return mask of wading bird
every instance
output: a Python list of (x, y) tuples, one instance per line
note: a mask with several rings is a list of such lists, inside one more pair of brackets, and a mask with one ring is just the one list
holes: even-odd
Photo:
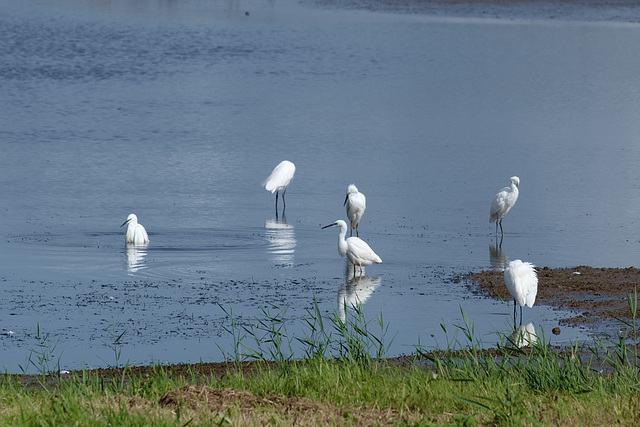
[(134, 214), (130, 214), (125, 222), (121, 226), (128, 224), (125, 235), (125, 243), (129, 244), (140, 245), (144, 245), (149, 243), (148, 235), (145, 229), (142, 225), (138, 223), (137, 216)]
[(291, 161), (284, 160), (275, 167), (272, 172), (263, 183), (266, 190), (276, 194), (276, 217), (278, 214), (277, 206), (278, 202), (278, 193), (282, 191), (283, 213), (286, 208), (285, 195), (286, 190), (294, 176), (296, 167)]
[(504, 235), (502, 224), (503, 217), (507, 214), (517, 201), (519, 194), (518, 188), (520, 181), (516, 175), (510, 178), (510, 187), (505, 187), (498, 192), (494, 197), (491, 205), (489, 222), (492, 223), (496, 220), (496, 236), (498, 233), (498, 226), (499, 224), (502, 235)]
[(344, 203), (346, 210), (347, 216), (350, 222), (350, 237), (355, 227), (357, 236), (359, 236), (358, 227), (360, 221), (366, 209), (366, 198), (364, 194), (358, 191), (357, 187), (353, 184), (348, 186)]
[(508, 263), (505, 268), (504, 273), (504, 282), (509, 292), (514, 299), (514, 328), (516, 324), (516, 306), (520, 305), (521, 308), (520, 325), (522, 325), (522, 307), (526, 305), (531, 308), (534, 305), (537, 293), (538, 283), (538, 279), (534, 264), (517, 259)]
[(381, 258), (372, 250), (368, 244), (358, 237), (350, 237), (346, 239), (347, 225), (345, 221), (341, 220), (337, 220), (336, 222), (322, 227), (324, 229), (330, 227), (340, 227), (340, 231), (338, 239), (338, 252), (340, 256), (346, 256), (354, 266), (354, 277), (356, 271), (355, 266), (363, 267), (368, 266), (374, 263), (382, 263)]

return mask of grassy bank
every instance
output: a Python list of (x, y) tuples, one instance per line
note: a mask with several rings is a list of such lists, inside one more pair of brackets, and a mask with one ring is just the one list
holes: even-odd
[[(462, 346), (435, 352), (426, 352), (419, 349), (410, 357), (385, 359), (384, 324), (380, 318), (368, 323), (357, 306), (345, 322), (337, 318), (325, 326), (317, 312), (305, 319), (309, 333), (295, 341), (306, 347), (306, 357), (295, 361), (289, 351), (292, 344), (279, 317), (267, 314), (244, 328), (231, 323), (229, 330), (236, 338), (234, 353), (228, 355), (230, 361), (212, 371), (210, 365), (129, 367), (100, 371), (81, 371), (68, 374), (50, 373), (35, 376), (3, 375), (0, 384), (0, 425), (376, 425), (639, 425), (640, 419), (640, 388), (635, 320), (627, 324), (629, 335), (622, 335), (617, 343), (607, 345), (599, 341), (580, 347), (551, 349), (543, 336), (507, 336), (497, 349), (483, 350), (474, 342), (471, 323), (456, 327), (469, 340)], [(635, 318), (636, 298), (629, 297), (629, 303)]]

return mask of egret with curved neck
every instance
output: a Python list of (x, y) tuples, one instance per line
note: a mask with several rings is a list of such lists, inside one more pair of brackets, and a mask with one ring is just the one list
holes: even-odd
[(292, 162), (285, 160), (278, 164), (264, 182), (263, 184), (266, 190), (271, 192), (272, 194), (275, 193), (276, 203), (275, 201), (276, 213), (276, 218), (278, 215), (278, 194), (282, 192), (283, 210), (283, 215), (286, 208), (285, 195), (287, 188), (294, 176), (296, 168)]
[(366, 198), (364, 194), (360, 192), (354, 184), (348, 186), (344, 203), (346, 210), (347, 216), (350, 222), (350, 236), (352, 236), (353, 229), (355, 228), (357, 236), (359, 237), (358, 225), (366, 209)]
[[(368, 266), (374, 263), (382, 263), (381, 259), (371, 248), (367, 243), (358, 237), (350, 237), (345, 239), (347, 231), (347, 225), (345, 221), (341, 220), (337, 220), (336, 222), (322, 227), (323, 229), (331, 227), (339, 227), (340, 229), (338, 240), (338, 252), (340, 256), (346, 256), (353, 265), (361, 267)], [(354, 267), (354, 277), (355, 275), (355, 269)]]
[(138, 222), (137, 216), (134, 214), (130, 214), (125, 222), (121, 226), (128, 224), (125, 235), (125, 243), (129, 244), (138, 245), (144, 245), (149, 243), (148, 235), (144, 227), (140, 224)]
[(490, 210), (490, 217), (489, 222), (491, 223), (496, 222), (496, 236), (498, 233), (498, 224), (499, 226), (503, 237), (504, 234), (502, 224), (503, 217), (508, 213), (517, 201), (519, 194), (518, 188), (520, 181), (517, 176), (510, 177), (510, 186), (502, 188), (493, 198)]

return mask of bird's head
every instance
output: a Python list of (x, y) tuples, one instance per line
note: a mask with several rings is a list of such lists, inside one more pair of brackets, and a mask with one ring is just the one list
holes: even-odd
[(325, 229), (331, 227), (337, 227), (344, 228), (346, 231), (347, 227), (346, 222), (342, 220), (337, 220), (337, 221), (333, 223), (322, 227), (322, 229)]
[(519, 177), (515, 176), (514, 176), (510, 178), (510, 182), (514, 184), (517, 188), (519, 185), (520, 181)]
[(121, 226), (121, 227), (131, 222), (137, 222), (137, 216), (134, 214), (130, 214), (127, 218), (127, 219)]
[(350, 184), (347, 189), (346, 191), (346, 195), (345, 200), (343, 205), (346, 205), (347, 202), (350, 194), (353, 194), (358, 193), (358, 190), (355, 184)]

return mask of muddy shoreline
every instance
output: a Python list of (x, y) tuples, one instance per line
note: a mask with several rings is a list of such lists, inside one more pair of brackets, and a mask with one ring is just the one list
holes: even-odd
[(600, 0), (563, 0), (555, 1), (531, 0), (392, 0), (308, 0), (319, 6), (329, 8), (341, 8), (379, 12), (428, 15), (433, 17), (508, 19), (577, 21), (590, 22), (640, 22), (640, 0), (614, 0), (605, 2)]
[[(624, 323), (616, 319), (621, 319), (628, 322), (632, 320), (632, 314), (628, 302), (628, 296), (633, 296), (640, 283), (640, 269), (632, 267), (626, 268), (597, 268), (586, 266), (580, 266), (573, 268), (551, 269), (547, 267), (537, 268), (539, 281), (536, 305), (545, 305), (577, 312), (575, 316), (560, 320), (560, 326), (571, 326), (582, 325), (602, 331), (606, 336), (612, 336), (625, 329)], [(507, 301), (512, 300), (505, 286), (502, 271), (485, 271), (471, 274), (466, 278), (467, 285), (472, 292)]]

